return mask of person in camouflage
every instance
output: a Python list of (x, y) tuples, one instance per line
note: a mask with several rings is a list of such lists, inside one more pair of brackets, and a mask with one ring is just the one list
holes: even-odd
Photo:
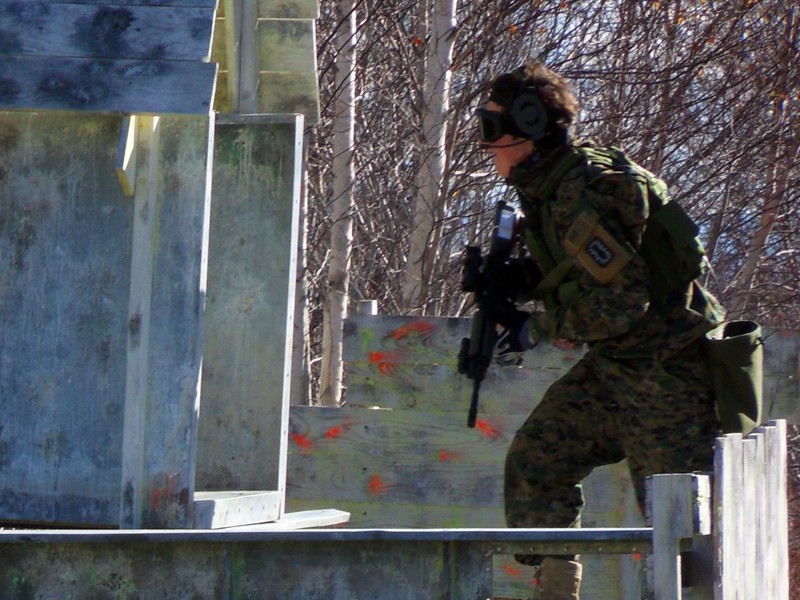
[[(615, 149), (571, 140), (569, 132), (579, 106), (564, 78), (540, 64), (531, 64), (492, 80), (488, 101), (477, 111), (483, 147), (492, 155), (497, 172), (517, 190), (525, 224), (524, 236), (530, 259), (515, 263), (523, 300), (541, 300), (546, 310), (535, 312), (516, 311), (500, 320), (505, 329), (498, 340), (498, 355), (521, 352), (541, 340), (563, 340), (588, 346), (585, 356), (549, 389), (514, 438), (507, 453), (504, 484), (506, 521), (509, 527), (577, 527), (584, 501), (580, 483), (596, 467), (627, 459), (640, 506), (644, 506), (645, 478), (651, 474), (712, 469), (713, 441), (719, 430), (710, 375), (701, 346), (703, 335), (723, 321), (723, 309), (693, 277), (668, 282), (654, 272), (654, 262), (645, 259), (643, 241), (655, 196), (667, 197), (664, 183)], [(525, 555), (516, 557), (523, 564), (542, 565), (540, 579), (544, 598), (578, 598), (582, 570), (575, 557), (548, 557)]]

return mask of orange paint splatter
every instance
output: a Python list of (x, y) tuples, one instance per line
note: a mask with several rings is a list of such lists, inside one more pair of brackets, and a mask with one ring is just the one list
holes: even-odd
[(632, 556), (632, 557), (635, 562), (639, 562), (641, 561), (643, 557), (641, 553), (634, 553)]
[(178, 490), (181, 477), (181, 473), (177, 472), (172, 474), (163, 474), (154, 478), (152, 482), (149, 497), (149, 507), (152, 511), (157, 512), (166, 510), (171, 504), (176, 503), (180, 505), (186, 505), (188, 502), (188, 490), (184, 489)]
[(335, 439), (340, 437), (342, 430), (342, 426), (335, 426), (328, 429), (325, 434), (325, 439)]
[(507, 564), (502, 567), (504, 572), (508, 575), (512, 577), (522, 577), (523, 573), (521, 569), (516, 565), (512, 564)]
[(448, 452), (447, 450), (441, 450), (439, 456), (440, 461), (445, 462), (449, 462), (456, 461), (460, 459), (460, 455), (457, 453)]
[(382, 374), (392, 374), (396, 368), (399, 358), (399, 354), (395, 352), (387, 352), (373, 351), (369, 353), (369, 363), (378, 365), (378, 371)]
[(415, 321), (409, 324), (399, 327), (390, 334), (394, 339), (399, 340), (413, 333), (417, 333), (423, 336), (427, 336), (435, 330), (435, 326), (433, 323), (426, 321)]
[(369, 484), (369, 489), (371, 494), (375, 496), (382, 495), (388, 491), (388, 486), (384, 482), (379, 475), (376, 474), (371, 476)]
[(397, 363), (379, 363), (378, 368), (379, 372), (384, 375), (390, 375), (394, 373), (397, 366)]
[(303, 453), (309, 452), (313, 447), (313, 442), (304, 434), (291, 434), (292, 439), (296, 444), (301, 449)]
[(476, 427), (485, 437), (493, 438), (500, 437), (501, 431), (489, 423), (485, 421), (478, 419), (476, 422)]

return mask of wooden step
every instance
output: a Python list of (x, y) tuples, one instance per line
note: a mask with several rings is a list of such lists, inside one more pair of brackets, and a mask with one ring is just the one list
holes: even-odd
[(277, 521), (280, 517), (283, 495), (280, 491), (206, 491), (204, 492), (195, 492), (194, 499), (195, 514), (194, 521), (194, 529), (217, 529)]
[(258, 531), (263, 530), (290, 530), (334, 525), (347, 522), (350, 516), (348, 512), (332, 509), (311, 510), (281, 514), (283, 495), (280, 491), (208, 491), (195, 493), (194, 500), (195, 510), (194, 529), (214, 529), (233, 528)]

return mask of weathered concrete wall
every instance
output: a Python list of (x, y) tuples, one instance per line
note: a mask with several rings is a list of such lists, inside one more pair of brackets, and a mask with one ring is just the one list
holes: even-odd
[[(150, 236), (152, 286), (138, 319), (129, 316), (135, 201), (123, 196), (114, 168), (122, 118), (108, 114), (0, 112), (0, 413), (0, 521), (28, 521), (116, 525), (119, 521), (123, 454), (137, 453), (135, 459), (152, 477), (137, 484), (138, 511), (148, 512), (151, 525), (187, 523), (192, 492), (203, 295), (209, 131), (209, 117), (161, 118), (159, 145), (139, 163), (159, 165), (137, 183), (138, 202), (156, 207)], [(123, 437), (131, 346), (143, 342), (143, 322), (148, 322), (147, 355), (141, 363), (140, 446), (123, 448)]]
[(301, 175), (302, 116), (273, 116), (233, 117), (218, 121), (216, 132), (203, 384), (197, 475), (198, 490), (284, 490), (293, 332), (294, 301)]

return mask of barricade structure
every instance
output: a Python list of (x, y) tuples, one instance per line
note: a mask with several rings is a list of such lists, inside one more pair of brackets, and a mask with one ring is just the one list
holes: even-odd
[[(0, 0), (0, 183), (2, 263), (0, 269), (0, 523), (92, 527), (151, 528), (212, 528), (284, 519), (288, 413), (292, 374), (300, 223), (304, 125), (316, 123), (319, 112), (314, 33), (316, 0), (115, 0), (11, 2)], [(330, 514), (322, 522), (346, 520), (346, 514)], [(286, 523), (302, 526), (295, 514)], [(308, 522), (319, 523), (319, 511)]]
[[(0, 598), (89, 597), (384, 599), (524, 597), (533, 582), (506, 558), (516, 552), (585, 554), (589, 573), (584, 598), (630, 598), (650, 587), (657, 598), (679, 598), (691, 564), (693, 596), (735, 597), (737, 586), (766, 586), (768, 597), (783, 600), (785, 534), (766, 526), (785, 522), (783, 422), (778, 420), (745, 439), (721, 438), (715, 475), (664, 475), (653, 479), (651, 525), (636, 515), (620, 468), (604, 470), (586, 482), (591, 501), (581, 530), (512, 530), (503, 528), (499, 488), (501, 457), (518, 420), (533, 407), (509, 406), (510, 392), (526, 385), (532, 400), (581, 353), (543, 346), (526, 358), (535, 369), (491, 370), (476, 431), (464, 428), (469, 383), (455, 375), (455, 354), (466, 320), (364, 317), (347, 322), (348, 406), (334, 410), (299, 406), (296, 322), (298, 261), (302, 258), (302, 138), (304, 126), (318, 119), (313, 0), (118, 0), (28, 2), (0, 1), (0, 204), (0, 245), (6, 258), (0, 265), (0, 549)], [(771, 417), (796, 416), (796, 380), (786, 375), (786, 364), (797, 366), (796, 334), (772, 331), (776, 344), (766, 398)], [(591, 563), (590, 555), (626, 557), (609, 578), (607, 561)], [(755, 510), (758, 535), (745, 535)], [(710, 588), (697, 575), (713, 572)], [(652, 570), (639, 568), (652, 555)]]
[[(505, 452), (513, 436), (550, 384), (580, 359), (582, 349), (541, 344), (525, 354), (522, 367), (492, 367), (481, 389), (480, 410), (475, 430), (465, 427), (472, 382), (456, 373), (456, 355), (460, 339), (470, 333), (467, 319), (362, 315), (347, 320), (344, 352), (348, 403), (341, 408), (291, 407), (288, 505), (295, 510), (311, 509), (328, 503), (352, 514), (348, 527), (503, 528), (502, 475)], [(650, 524), (638, 511), (625, 462), (595, 470), (583, 484), (587, 505), (581, 517), (583, 528), (644, 528)], [(640, 599), (656, 584), (647, 578), (656, 571), (643, 568), (649, 551), (597, 552), (604, 545), (596, 544), (595, 553), (584, 553), (584, 599)], [(797, 418), (798, 331), (766, 330), (764, 398), (768, 417)], [(713, 572), (712, 551), (702, 552), (714, 539), (707, 536), (714, 513), (736, 515), (747, 528), (746, 513), (759, 514), (755, 509), (742, 508), (741, 502), (732, 509), (711, 508), (713, 477), (675, 475), (681, 486), (682, 510), (697, 515), (697, 529), (681, 541), (684, 550), (693, 544), (690, 577)], [(529, 598), (535, 571), (516, 563), (508, 552), (496, 552), (493, 563), (494, 594), (504, 598)], [(774, 481), (786, 481), (784, 449), (768, 460)], [(766, 488), (752, 479), (752, 460), (746, 477), (729, 490), (753, 491)], [(727, 474), (741, 459), (730, 458), (716, 470)], [(759, 549), (759, 560), (779, 565), (783, 561)], [(736, 436), (719, 438), (719, 445), (736, 445)], [(761, 501), (785, 502), (785, 491)], [(715, 495), (716, 499), (740, 497), (739, 491)], [(733, 451), (716, 449), (719, 462)], [(786, 534), (778, 530), (769, 535), (785, 540)], [(736, 567), (725, 573), (747, 573), (747, 569)], [(765, 447), (764, 432), (758, 432), (760, 447)], [(736, 554), (739, 543), (724, 546)], [(756, 469), (763, 477), (767, 467)], [(665, 489), (675, 491), (676, 482)], [(753, 447), (750, 437), (744, 447)]]

